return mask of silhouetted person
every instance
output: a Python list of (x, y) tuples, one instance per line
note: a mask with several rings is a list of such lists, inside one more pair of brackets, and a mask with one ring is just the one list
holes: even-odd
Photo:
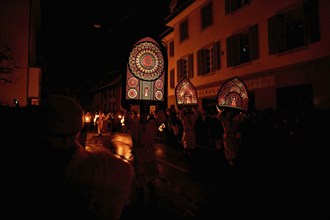
[(223, 141), (225, 156), (229, 164), (229, 165), (234, 166), (237, 158), (239, 147), (241, 140), (241, 132), (239, 129), (240, 124), (242, 123), (242, 119), (241, 115), (238, 111), (226, 109), (224, 110), (219, 110), (219, 118), (222, 124), (224, 131), (223, 137)]
[[(138, 204), (141, 209), (145, 208), (149, 206), (156, 208), (157, 206), (157, 199), (156, 190), (154, 184), (154, 180), (159, 176), (158, 163), (156, 159), (154, 146), (155, 140), (157, 136), (157, 130), (160, 124), (165, 121), (165, 116), (155, 118), (153, 114), (149, 115), (146, 110), (144, 105), (141, 107), (140, 117), (135, 117), (131, 123), (130, 131), (133, 144), (132, 149), (132, 153), (134, 157), (135, 179), (135, 185), (137, 189), (137, 200)], [(146, 195), (149, 195), (149, 199), (146, 198)]]
[(48, 98), (42, 107), (42, 118), (41, 123), (42, 141), (43, 147), (40, 152), (43, 158), (43, 162), (39, 165), (46, 171), (46, 175), (40, 175), (40, 182), (46, 181), (47, 184), (42, 192), (41, 198), (45, 199), (42, 203), (41, 207), (36, 206), (36, 217), (31, 219), (76, 219), (119, 220), (124, 208), (130, 201), (131, 188), (134, 175), (134, 169), (129, 163), (120, 159), (108, 151), (104, 150), (93, 152), (87, 151), (79, 142), (79, 135), (84, 126), (84, 113), (80, 105), (73, 99), (65, 96), (55, 95)]
[(166, 133), (170, 140), (170, 146), (176, 149), (178, 149), (180, 148), (179, 144), (179, 140), (181, 135), (179, 123), (179, 119), (177, 116), (175, 109), (167, 109), (166, 112), (167, 117), (166, 118)]

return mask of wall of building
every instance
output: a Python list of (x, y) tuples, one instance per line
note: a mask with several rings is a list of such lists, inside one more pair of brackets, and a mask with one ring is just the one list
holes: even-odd
[[(184, 11), (168, 22), (168, 26), (173, 27), (174, 31), (163, 38), (166, 43), (174, 39), (174, 56), (169, 58), (169, 65), (168, 70), (175, 69), (175, 77), (177, 73), (176, 61), (190, 53), (194, 54), (194, 77), (189, 80), (197, 87), (199, 99), (216, 97), (217, 91), (225, 80), (234, 76), (238, 76), (244, 81), (247, 86), (248, 90), (255, 93), (255, 104), (257, 109), (262, 109), (270, 107), (277, 108), (276, 88), (305, 84), (312, 84), (313, 90), (313, 102), (315, 107), (320, 108), (330, 108), (330, 96), (329, 92), (330, 84), (329, 80), (323, 80), (329, 77), (330, 35), (330, 15), (328, 11), (330, 7), (330, 2), (326, 0), (318, 0), (319, 10), (320, 30), (321, 40), (305, 47), (301, 47), (283, 53), (270, 55), (268, 44), (268, 19), (273, 16), (279, 11), (301, 1), (295, 0), (283, 0), (275, 1), (253, 0), (246, 6), (230, 14), (225, 15), (225, 1), (213, 1), (214, 23), (211, 27), (201, 30), (200, 23), (200, 8), (209, 1), (196, 1)], [(226, 54), (226, 38), (254, 24), (258, 24), (259, 48), (259, 58), (255, 60), (233, 67), (227, 67)], [(202, 76), (197, 76), (197, 51), (201, 48), (216, 41), (221, 41), (221, 69), (213, 73)], [(180, 43), (179, 38), (179, 25), (185, 18), (189, 18), (189, 39)], [(168, 91), (169, 99), (168, 106), (175, 104), (174, 99), (174, 90), (169, 88)], [(175, 84), (179, 81), (175, 78)]]
[(14, 98), (18, 99), (21, 105), (26, 105), (27, 99), (26, 100), (27, 86), (28, 58), (29, 23), (29, 1), (19, 0), (13, 1), (0, 1), (0, 42), (1, 46), (8, 47), (12, 56), (12, 62), (14, 63), (15, 67), (11, 73), (0, 73), (0, 78), (5, 78), (9, 80), (9, 82), (0, 81), (0, 99), (2, 104), (12, 106)]
[(122, 112), (124, 111), (124, 107), (123, 107), (121, 102), (122, 98), (122, 79), (120, 74), (116, 74), (117, 76), (109, 81), (110, 82), (105, 82), (98, 85), (93, 89), (89, 92), (89, 94), (90, 106), (88, 107), (93, 114), (100, 111), (107, 113), (115, 113)]
[[(29, 75), (29, 58), (30, 49), (36, 48), (34, 43), (29, 49), (30, 36), (35, 36), (30, 33), (35, 32), (30, 27), (30, 17), (34, 17), (30, 13), (38, 12), (38, 6), (40, 9), (40, 1), (15, 0), (11, 1), (1, 0), (0, 3), (0, 50), (4, 50), (4, 48), (8, 48), (8, 53), (9, 61), (1, 60), (0, 66), (11, 66), (12, 70), (6, 73), (0, 72), (0, 104), (10, 106), (14, 106), (13, 100), (18, 98), (20, 106), (28, 105), (31, 97), (39, 99), (39, 88), (39, 81), (37, 82), (34, 80), (40, 80), (40, 68), (36, 71), (37, 75), (32, 68), (32, 79)], [(30, 10), (32, 5), (35, 10)], [(36, 29), (37, 24), (33, 25)], [(32, 96), (28, 95), (29, 91)], [(35, 53), (35, 49), (31, 52)]]

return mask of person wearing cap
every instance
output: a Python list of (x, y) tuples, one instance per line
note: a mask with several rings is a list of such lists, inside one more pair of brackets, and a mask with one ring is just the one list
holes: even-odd
[[(84, 111), (76, 100), (66, 96), (58, 95), (53, 95), (47, 99), (42, 108), (41, 130), (44, 142), (48, 150), (46, 151), (53, 160), (49, 160), (58, 165), (58, 169), (51, 170), (55, 172), (63, 172), (65, 179), (69, 182), (82, 198), (79, 202), (83, 201), (86, 203), (81, 206), (82, 209), (85, 204), (89, 212), (90, 217), (82, 217), (82, 219), (113, 220), (120, 219), (122, 213), (126, 205), (130, 202), (130, 198), (134, 173), (134, 169), (128, 162), (121, 159), (116, 156), (109, 151), (105, 150), (94, 152), (87, 151), (79, 142), (79, 135), (84, 126)], [(75, 204), (69, 204), (70, 207)]]

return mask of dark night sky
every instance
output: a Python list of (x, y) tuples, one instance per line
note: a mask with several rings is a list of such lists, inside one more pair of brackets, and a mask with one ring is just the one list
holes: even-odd
[[(84, 86), (87, 82), (91, 83), (103, 77), (105, 73), (125, 67), (128, 59), (128, 55), (134, 43), (143, 37), (150, 36), (156, 36), (163, 31), (164, 25), (164, 18), (168, 15), (169, 11), (168, 7), (170, 0), (156, 0), (112, 1), (114, 0), (74, 1), (42, 0), (42, 48), (46, 65), (44, 72), (44, 80), (58, 87), (76, 88), (81, 85)], [(103, 26), (99, 29), (93, 27), (93, 23), (99, 23)]]

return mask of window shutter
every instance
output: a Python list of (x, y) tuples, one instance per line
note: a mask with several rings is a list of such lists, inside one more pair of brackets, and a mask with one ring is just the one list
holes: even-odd
[(212, 11), (213, 12), (212, 8), (213, 8), (212, 2), (210, 2), (202, 8), (201, 9), (201, 29), (203, 29), (213, 24), (213, 15)]
[(188, 39), (188, 19), (186, 20), (181, 23), (180, 24), (180, 42), (184, 41), (184, 40)]
[(275, 29), (276, 25), (276, 16), (275, 16), (268, 18), (268, 46), (269, 54), (276, 54), (278, 52), (278, 48), (276, 40), (276, 33)]
[(177, 72), (178, 70), (177, 77), (177, 81), (179, 82), (183, 77), (183, 67), (184, 69), (183, 64), (183, 59), (182, 61), (181, 59), (177, 61)]
[(282, 27), (284, 23), (283, 22), (283, 16), (279, 14), (268, 19), (268, 38), (269, 54), (275, 54), (280, 52), (281, 44), (282, 40), (280, 39), (281, 35), (284, 37), (282, 33), (283, 33)]
[(221, 67), (221, 61), (220, 59), (221, 55), (220, 42), (218, 41), (214, 43), (213, 48), (213, 60), (214, 58), (213, 62), (215, 66), (215, 70), (219, 70)]
[(232, 67), (233, 65), (233, 56), (232, 49), (233, 51), (232, 44), (233, 46), (232, 40), (233, 42), (233, 36), (231, 36), (227, 38), (226, 41), (226, 48), (227, 52), (226, 53), (227, 63), (227, 67)]
[(197, 76), (203, 75), (202, 74), (203, 70), (202, 69), (203, 64), (202, 49), (201, 49), (197, 51)]
[(235, 35), (233, 36), (232, 45), (232, 49), (233, 57), (232, 55), (233, 61), (233, 65), (235, 66), (241, 64), (240, 57), (240, 37), (239, 35)]
[(320, 40), (320, 31), (319, 20), (318, 1), (316, 0), (308, 0), (304, 2), (303, 6), (305, 15), (304, 17), (305, 21), (306, 33), (306, 44), (308, 44), (312, 42), (316, 42)]
[(254, 60), (259, 58), (259, 49), (258, 30), (258, 26), (257, 24), (251, 27), (250, 26), (249, 33), (249, 49), (250, 47), (249, 55), (250, 61)]
[(231, 8), (230, 5), (231, 7), (230, 1), (232, 0), (225, 0), (225, 13), (226, 15), (230, 13), (231, 12)]
[(170, 72), (170, 88), (174, 88), (174, 83), (175, 85), (174, 80), (174, 69), (171, 69)]
[(188, 72), (189, 70), (188, 74), (188, 78), (193, 78), (193, 54), (191, 53), (188, 58), (188, 66), (189, 64)]
[(169, 53), (170, 57), (173, 57), (174, 55), (174, 41), (171, 41), (169, 44)]

